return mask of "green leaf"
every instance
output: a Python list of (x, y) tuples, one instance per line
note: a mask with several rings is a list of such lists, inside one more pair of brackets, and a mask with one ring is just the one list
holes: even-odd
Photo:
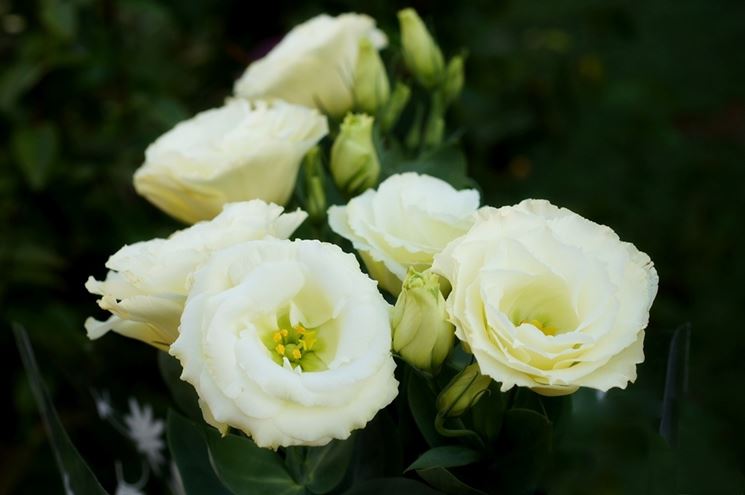
[(400, 477), (393, 478), (383, 478), (366, 481), (355, 486), (344, 492), (344, 495), (379, 495), (383, 494), (388, 495), (435, 495), (439, 493), (426, 485), (417, 481)]
[(494, 465), (495, 471), (492, 475), (497, 482), (498, 487), (506, 493), (531, 493), (537, 486), (544, 470), (551, 451), (552, 439), (552, 432), (551, 425), (547, 418), (533, 410), (523, 409), (512, 409), (505, 412), (501, 431), (494, 448), (496, 455)]
[(178, 360), (164, 352), (158, 352), (158, 365), (161, 375), (167, 386), (177, 406), (192, 419), (201, 421), (202, 417), (201, 411), (198, 404), (198, 397), (196, 392), (192, 385), (180, 379), (182, 371), (182, 367)]
[(681, 405), (687, 391), (689, 350), (690, 346), (691, 324), (687, 323), (677, 328), (670, 343), (660, 425), (659, 430), (662, 437), (667, 441), (668, 445), (677, 446), (678, 427)]
[(167, 422), (167, 434), (169, 449), (178, 469), (182, 479), (186, 495), (199, 495), (203, 494), (218, 495), (226, 495), (231, 493), (220, 481), (211, 466), (204, 434), (205, 428), (201, 425), (197, 425), (172, 410), (169, 410)]
[(77, 30), (77, 14), (74, 4), (68, 0), (42, 0), (40, 11), (40, 19), (49, 32), (55, 36), (62, 39), (69, 39), (73, 38)]
[(57, 156), (58, 140), (56, 128), (48, 122), (34, 127), (21, 127), (14, 132), (11, 141), (13, 156), (24, 177), (31, 188), (38, 191), (44, 188), (49, 178), (53, 163)]
[(432, 448), (424, 453), (405, 470), (408, 471), (418, 469), (426, 469), (440, 467), (454, 467), (467, 465), (479, 460), (481, 456), (479, 452), (464, 446), (453, 446), (451, 445)]
[(410, 410), (420, 432), (430, 446), (435, 447), (443, 444), (444, 440), (437, 432), (435, 426), (435, 419), (437, 412), (435, 403), (436, 399), (435, 393), (429, 388), (424, 378), (413, 372), (408, 374), (407, 387), (407, 397)]
[(318, 447), (304, 447), (296, 446), (285, 448), (285, 462), (290, 473), (297, 482), (315, 493), (321, 494), (329, 492), (338, 486), (344, 478), (348, 470), (354, 453), (356, 442), (356, 435), (353, 434), (350, 438), (343, 440), (335, 440), (324, 446)]
[(35, 85), (44, 74), (46, 70), (42, 63), (23, 60), (10, 67), (5, 67), (0, 75), (0, 108), (4, 111), (10, 111), (25, 92)]
[(501, 429), (504, 410), (505, 406), (504, 401), (504, 394), (500, 391), (500, 387), (496, 382), (492, 382), (489, 387), (489, 393), (483, 394), (479, 401), (469, 410), (472, 421), (474, 430), (485, 438), (490, 442), (494, 441), (497, 437)]
[(448, 470), (442, 467), (437, 467), (433, 468), (418, 470), (417, 473), (429, 484), (445, 493), (453, 495), (484, 495), (484, 492), (470, 486), (459, 479)]
[(413, 172), (430, 175), (441, 179), (447, 182), (457, 189), (479, 187), (467, 174), (467, 162), (465, 156), (458, 146), (454, 144), (446, 144), (433, 150), (425, 152), (413, 159), (405, 158), (398, 148), (393, 147), (382, 152), (380, 157), (383, 170), (381, 180), (398, 173)]
[(289, 495), (306, 493), (304, 487), (300, 485), (291, 477), (282, 460), (276, 452), (258, 447), (253, 441), (248, 438), (235, 435), (228, 435), (223, 438), (214, 430), (208, 429), (207, 440), (211, 462), (220, 480), (236, 495)]
[(62, 476), (65, 493), (77, 493), (89, 495), (103, 495), (107, 494), (68, 436), (57, 414), (53, 404), (47, 392), (26, 330), (18, 324), (14, 324), (13, 329), (20, 354), (29, 379), (30, 387), (39, 408), (41, 415), (57, 464)]

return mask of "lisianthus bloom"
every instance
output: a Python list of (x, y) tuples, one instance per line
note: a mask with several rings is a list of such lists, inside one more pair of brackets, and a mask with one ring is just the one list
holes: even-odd
[(183, 365), (182, 378), (195, 386), (205, 421), (224, 432), (230, 426), (243, 431), (260, 446), (272, 448), (294, 445), (322, 446), (333, 439), (346, 439), (354, 429), (361, 428), (397, 396), (397, 383), (393, 375), (395, 365), (390, 353), (389, 307), (378, 291), (375, 282), (363, 274), (354, 256), (329, 243), (301, 240), (291, 241), (266, 240), (249, 242), (218, 251), (196, 272), (181, 320), (180, 335), (169, 350)]
[(451, 281), (452, 291), (447, 300), (447, 308), (458, 338), (467, 343), (476, 358), (481, 372), (499, 382), (503, 391), (517, 385), (531, 388), (544, 395), (560, 395), (574, 392), (579, 387), (589, 387), (605, 391), (613, 387), (624, 388), (636, 379), (636, 365), (644, 360), (643, 343), (651, 305), (657, 292), (658, 276), (649, 257), (630, 243), (622, 242), (611, 229), (588, 220), (569, 210), (541, 200), (527, 200), (515, 206), (481, 209), (473, 227), (436, 256), (433, 269)]
[(422, 271), (430, 266), (434, 255), (442, 250), (448, 243), (466, 232), (473, 222), (473, 215), (480, 204), (477, 190), (457, 190), (445, 182), (434, 177), (412, 173), (392, 175), (378, 186), (378, 190), (369, 190), (354, 198), (345, 206), (334, 206), (329, 209), (329, 225), (336, 233), (350, 240), (363, 259), (370, 273), (383, 287), (394, 295), (398, 294), (409, 267)]
[(86, 290), (101, 297), (98, 301), (99, 306), (113, 314), (104, 322), (89, 318), (84, 322), (89, 338), (96, 339), (110, 331), (145, 342), (161, 349), (167, 349), (177, 336), (179, 322), (188, 291), (190, 274), (215, 250), (250, 240), (268, 237), (288, 238), (308, 215), (302, 211), (283, 213), (283, 207), (258, 200), (226, 205), (222, 213), (210, 221), (201, 222), (173, 234), (168, 239), (154, 239), (125, 246), (108, 259), (106, 266), (109, 271), (104, 281), (98, 281), (91, 276), (86, 283)]

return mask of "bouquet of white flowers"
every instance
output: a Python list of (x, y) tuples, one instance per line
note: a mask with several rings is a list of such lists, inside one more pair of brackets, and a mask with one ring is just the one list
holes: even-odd
[[(215, 494), (533, 493), (558, 414), (572, 414), (567, 402), (582, 386), (602, 392), (634, 383), (637, 365), (644, 361), (644, 335), (659, 279), (649, 257), (608, 228), (545, 200), (527, 199), (515, 205), (481, 205), (478, 185), (466, 175), (466, 160), (446, 122), (448, 109), (463, 89), (465, 55), (446, 57), (415, 10), (399, 11), (400, 33), (389, 37), (365, 14), (320, 15), (292, 29), (266, 56), (249, 64), (224, 106), (199, 113), (158, 138), (145, 152), (145, 162), (134, 175), (134, 188), (150, 202), (188, 226), (168, 236), (123, 246), (85, 286), (108, 316), (84, 322), (88, 337), (97, 340), (111, 331), (155, 347), (174, 402), (165, 425), (134, 402), (124, 428), (137, 441), (155, 473), (164, 461), (160, 433), (165, 429), (174, 471), (174, 492)], [(67, 493), (103, 493), (92, 474), (83, 470), (65, 472)], [(106, 398), (98, 398), (100, 416), (112, 416)], [(121, 484), (119, 493), (137, 493), (138, 488)]]

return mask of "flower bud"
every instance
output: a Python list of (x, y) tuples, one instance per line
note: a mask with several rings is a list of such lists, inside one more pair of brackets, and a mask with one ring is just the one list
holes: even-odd
[(310, 219), (315, 222), (320, 222), (325, 221), (327, 204), (325, 191), (323, 184), (323, 167), (320, 148), (316, 145), (304, 156), (303, 166), (305, 174), (305, 187), (306, 201), (305, 208), (308, 213)]
[(449, 62), (446, 69), (445, 81), (442, 89), (445, 102), (449, 104), (459, 97), (464, 85), (464, 60), (462, 56), (454, 56)]
[(405, 84), (397, 81), (392, 94), (387, 104), (381, 113), (380, 118), (380, 126), (382, 131), (386, 132), (393, 128), (398, 121), (401, 114), (408, 103), (411, 96), (411, 89)]
[(448, 385), (440, 392), (436, 402), (438, 414), (447, 417), (456, 417), (461, 415), (477, 403), (483, 393), (487, 391), (491, 382), (491, 378), (480, 374), (479, 365), (475, 363), (466, 367), (448, 383)]
[(335, 184), (345, 193), (350, 196), (356, 195), (371, 187), (376, 185), (380, 172), (380, 165), (372, 137), (374, 118), (365, 114), (351, 114), (346, 115), (331, 151), (331, 171)]
[(353, 95), (356, 108), (370, 114), (375, 114), (379, 108), (386, 104), (390, 96), (390, 87), (386, 71), (379, 54), (378, 50), (368, 38), (363, 38), (359, 40), (358, 56), (355, 71), (353, 91)]
[(444, 59), (439, 47), (414, 9), (408, 8), (398, 12), (404, 61), (409, 70), (425, 88), (432, 89), (441, 82), (444, 72)]
[(409, 364), (423, 371), (434, 372), (441, 366), (452, 348), (454, 339), (454, 326), (446, 320), (445, 300), (440, 290), (438, 275), (431, 272), (417, 272), (414, 268), (410, 268), (392, 313), (391, 325), (393, 333), (393, 349)]

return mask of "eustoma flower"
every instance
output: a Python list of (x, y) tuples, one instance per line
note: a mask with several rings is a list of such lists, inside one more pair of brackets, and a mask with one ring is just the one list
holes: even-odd
[(102, 296), (97, 303), (103, 308), (113, 314), (106, 322), (88, 318), (85, 325), (89, 338), (96, 339), (111, 330), (126, 336), (140, 340), (165, 350), (177, 338), (179, 321), (188, 290), (188, 277), (214, 250), (251, 240), (269, 237), (288, 238), (307, 216), (305, 212), (282, 213), (283, 207), (257, 200), (226, 205), (222, 213), (209, 222), (202, 222), (175, 233), (167, 239), (155, 239), (124, 246), (105, 263), (109, 271), (104, 281), (97, 281), (91, 276), (85, 284), (89, 292)]
[(375, 20), (365, 15), (347, 13), (335, 17), (319, 15), (293, 28), (269, 54), (251, 64), (235, 84), (235, 95), (250, 99), (263, 99), (278, 98), (289, 102), (316, 108), (338, 117), (352, 108), (354, 101), (354, 77), (357, 67), (360, 40), (368, 39), (375, 49), (382, 49), (387, 43), (386, 35), (375, 28)]
[(313, 241), (264, 240), (249, 242), (216, 252), (195, 275), (181, 321), (180, 335), (169, 351), (183, 364), (182, 378), (196, 387), (205, 420), (222, 431), (232, 426), (250, 435), (259, 446), (274, 448), (292, 445), (323, 445), (334, 439), (347, 438), (353, 429), (361, 428), (382, 408), (391, 402), (397, 394), (397, 383), (393, 375), (395, 365), (390, 353), (389, 307), (378, 291), (374, 282), (362, 273), (354, 256), (344, 253), (335, 245)]
[(430, 176), (413, 173), (407, 173), (392, 176), (380, 184), (377, 191), (368, 190), (342, 207), (335, 206), (329, 209), (329, 225), (335, 232), (351, 241), (360, 254), (372, 276), (379, 281), (380, 285), (394, 295), (398, 294), (409, 267), (422, 271), (430, 266), (434, 255), (442, 250), (452, 240), (465, 233), (472, 224), (473, 216), (479, 204), (479, 193), (474, 190), (458, 191), (444, 181)]
[(256, 199), (282, 204), (287, 202), (292, 192), (303, 155), (328, 133), (327, 119), (315, 110), (278, 101), (273, 103), (259, 102), (250, 103), (236, 98), (222, 107), (203, 112), (191, 119), (181, 123), (155, 141), (146, 151), (146, 162), (135, 172), (134, 183), (137, 191), (162, 210), (180, 220), (189, 223), (213, 218), (226, 203)]
[(447, 301), (448, 312), (456, 328), (456, 335), (470, 346), (482, 373), (500, 382), (503, 391), (515, 386), (524, 386), (546, 395), (560, 395), (574, 392), (579, 386), (603, 390), (625, 386), (636, 379), (636, 365), (644, 360), (643, 343), (650, 307), (657, 291), (658, 277), (649, 257), (629, 243), (622, 242), (610, 228), (596, 224), (570, 211), (539, 200), (527, 200), (515, 206), (482, 209), (475, 224), (467, 234), (453, 242), (435, 258), (433, 270), (445, 276), (453, 286)]

